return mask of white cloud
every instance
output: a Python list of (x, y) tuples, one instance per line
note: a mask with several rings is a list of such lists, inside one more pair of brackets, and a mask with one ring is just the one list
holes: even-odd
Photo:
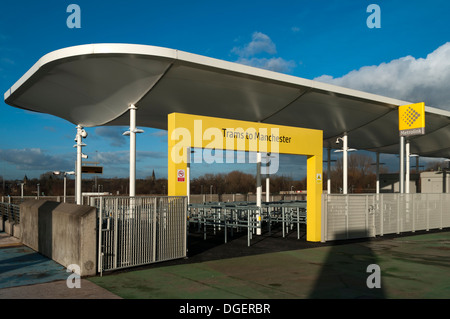
[(415, 58), (411, 56), (404, 57), (374, 66), (366, 66), (350, 72), (342, 77), (336, 78), (326, 75), (313, 79), (315, 80), (372, 93), (408, 101), (411, 102), (424, 102), (429, 106), (450, 110), (450, 91), (449, 87), (450, 79), (450, 41), (435, 50), (424, 58)]
[(260, 32), (254, 32), (252, 36), (252, 41), (242, 48), (236, 47), (232, 49), (232, 52), (236, 54), (241, 57), (248, 57), (253, 56), (260, 53), (267, 53), (272, 55), (277, 53), (275, 44), (272, 41), (268, 36)]
[(241, 58), (236, 61), (241, 64), (269, 70), (282, 73), (286, 73), (293, 69), (297, 65), (292, 61), (287, 61), (281, 58), (258, 58), (254, 57), (249, 59), (245, 58)]
[(24, 149), (0, 149), (0, 160), (10, 163), (14, 164), (17, 169), (24, 170), (45, 170), (47, 171), (52, 169), (59, 170), (66, 170), (73, 169), (73, 162), (64, 155), (54, 155), (50, 154), (43, 150), (39, 148), (26, 148)]
[(168, 132), (164, 130), (158, 130), (158, 131), (151, 133), (150, 136), (161, 137), (166, 137), (168, 133)]
[[(98, 152), (97, 156), (100, 163), (104, 165), (112, 165), (129, 164), (130, 158), (130, 154), (128, 150), (122, 150), (120, 151), (102, 152)], [(136, 161), (140, 162), (144, 161), (148, 159), (162, 159), (167, 158), (167, 154), (163, 152), (151, 151), (137, 151), (136, 156)]]
[[(296, 65), (294, 61), (287, 61), (280, 57), (270, 57), (277, 54), (276, 46), (269, 36), (260, 32), (254, 32), (252, 36), (252, 41), (247, 44), (243, 47), (234, 47), (231, 52), (238, 56), (237, 63), (278, 72), (287, 73), (291, 71)], [(255, 57), (260, 54), (270, 55), (268, 57)]]

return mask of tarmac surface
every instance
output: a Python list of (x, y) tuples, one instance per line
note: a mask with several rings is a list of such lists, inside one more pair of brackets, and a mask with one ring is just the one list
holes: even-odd
[(341, 241), (333, 243), (309, 243), (302, 239), (297, 239), (295, 231), (283, 239), (280, 233), (264, 234), (253, 239), (251, 246), (247, 247), (247, 236), (229, 238), (226, 244), (221, 235), (210, 235), (205, 242), (200, 234), (190, 234), (188, 241), (188, 258), (111, 272), (104, 272), (102, 276), (82, 278), (80, 288), (69, 288), (66, 281), (70, 275), (64, 267), (22, 245), (17, 239), (0, 232), (0, 299), (102, 299), (203, 300), (250, 300), (331, 299), (450, 299), (450, 229), (439, 231), (420, 232), (391, 236), (385, 236), (370, 240)]

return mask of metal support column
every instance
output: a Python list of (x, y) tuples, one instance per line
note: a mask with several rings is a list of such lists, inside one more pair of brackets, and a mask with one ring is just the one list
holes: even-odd
[(327, 194), (331, 194), (331, 159), (331, 150), (329, 147), (327, 150), (328, 157), (327, 166)]
[(266, 201), (267, 203), (270, 202), (270, 166), (271, 162), (270, 157), (271, 157), (270, 153), (267, 153), (266, 156)]
[(77, 144), (73, 146), (77, 148), (76, 171), (75, 170), (76, 179), (76, 187), (75, 191), (76, 197), (76, 204), (81, 206), (82, 202), (82, 194), (81, 190), (82, 180), (82, 158), (88, 156), (83, 155), (82, 152), (82, 146), (86, 146), (82, 141), (83, 138), (87, 137), (87, 134), (83, 127), (79, 125), (75, 128), (77, 128), (77, 133), (75, 139)]
[(136, 113), (137, 107), (132, 104), (129, 106), (130, 118), (130, 130), (122, 134), (130, 136), (130, 165), (129, 188), (129, 197), (135, 197), (136, 173), (136, 133), (141, 133), (144, 131), (136, 128)]
[(187, 201), (187, 205), (191, 204), (190, 203), (190, 172), (191, 154), (191, 149), (189, 146), (186, 151), (186, 155), (187, 159), (186, 158), (187, 163), (186, 174), (186, 185), (187, 189), (186, 191)]
[[(261, 208), (262, 195), (261, 176), (261, 154), (259, 151), (257, 154), (257, 176), (256, 180), (257, 184), (257, 198), (256, 203), (259, 208)], [(257, 235), (261, 235), (261, 223), (260, 219), (261, 219), (260, 211), (256, 214), (257, 220), (257, 226), (258, 224), (257, 231)]]
[(409, 140), (406, 140), (405, 152), (406, 162), (406, 168), (405, 187), (405, 193), (408, 194), (410, 193), (410, 144)]
[(399, 161), (399, 191), (400, 193), (404, 193), (404, 184), (405, 178), (404, 180), (405, 175), (404, 170), (405, 165), (404, 162), (404, 157), (405, 145), (404, 147), (405, 141), (405, 139), (402, 135), (400, 138), (400, 143), (399, 156), (400, 154)]
[(129, 195), (133, 197), (135, 196), (135, 192), (136, 170), (136, 131), (135, 133), (136, 125), (136, 108), (134, 105), (130, 105), (130, 109), (129, 107), (130, 113), (130, 168)]
[(348, 137), (346, 133), (345, 133), (342, 139), (343, 141), (343, 194), (347, 194), (348, 192)]
[(376, 194), (379, 194), (380, 192), (380, 184), (379, 177), (380, 173), (379, 169), (380, 161), (380, 155), (378, 151), (376, 154)]

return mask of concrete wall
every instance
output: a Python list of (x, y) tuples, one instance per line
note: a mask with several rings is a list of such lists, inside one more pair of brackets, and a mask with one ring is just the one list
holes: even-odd
[(8, 220), (2, 220), (0, 223), (0, 231), (3, 231), (8, 234), (15, 237), (20, 239), (21, 237), (21, 229), (20, 225), (16, 224), (13, 223)]
[[(450, 190), (450, 173), (444, 174), (442, 171), (438, 172), (433, 171), (431, 172), (422, 172), (420, 175), (421, 177), (422, 193), (443, 193), (444, 191), (449, 194)], [(446, 183), (444, 188), (444, 178)]]
[(20, 206), (21, 242), (34, 250), (66, 267), (72, 264), (77, 264), (80, 268), (80, 276), (96, 275), (97, 257), (96, 210), (94, 207), (63, 203), (54, 202), (43, 200), (31, 200), (24, 202)]

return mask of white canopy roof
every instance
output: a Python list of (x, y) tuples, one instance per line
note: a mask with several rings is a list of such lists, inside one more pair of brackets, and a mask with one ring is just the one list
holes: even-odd
[[(51, 114), (65, 119), (76, 125), (87, 127), (106, 125), (129, 125), (128, 106), (134, 103), (137, 107), (137, 126), (167, 129), (167, 115), (176, 112), (324, 130), (324, 147), (340, 147), (335, 144), (336, 138), (347, 132), (350, 147), (383, 153), (398, 153), (399, 147), (398, 119), (397, 106), (421, 101), (408, 102), (291, 76), (166, 48), (150, 46), (125, 44), (90, 44), (62, 49), (45, 55), (16, 83), (3, 95), (7, 104), (24, 109)], [(450, 157), (450, 112), (426, 106), (426, 135), (410, 138), (412, 153), (430, 157)]]

